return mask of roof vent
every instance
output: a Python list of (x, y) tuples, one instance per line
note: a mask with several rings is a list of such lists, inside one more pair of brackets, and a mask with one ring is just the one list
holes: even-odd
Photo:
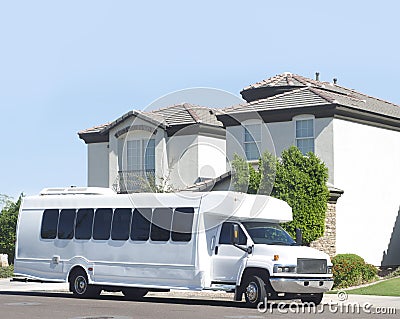
[(319, 78), (320, 74), (321, 73), (317, 72), (315, 74), (315, 80), (318, 81), (319, 81)]
[(108, 188), (94, 187), (79, 187), (73, 186), (75, 187), (63, 188), (47, 188), (43, 189), (40, 193), (41, 196), (50, 195), (115, 195), (115, 193), (112, 189)]
[(337, 78), (333, 78), (333, 82), (336, 86), (337, 82)]

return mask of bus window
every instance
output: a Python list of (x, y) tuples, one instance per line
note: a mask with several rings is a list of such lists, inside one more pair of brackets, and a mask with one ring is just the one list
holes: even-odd
[(170, 238), (170, 233), (173, 210), (169, 208), (156, 208), (153, 212), (152, 218), (151, 227), (150, 237), (152, 241), (168, 241)]
[(79, 209), (77, 214), (75, 228), (75, 238), (78, 239), (85, 239), (87, 240), (91, 238), (92, 234), (92, 229), (94, 210), (92, 209)]
[(172, 232), (171, 237), (172, 241), (183, 242), (188, 242), (191, 240), (194, 210), (193, 208), (188, 208), (176, 208), (174, 212), (172, 226)]
[(112, 217), (112, 209), (108, 208), (100, 208), (102, 209), (97, 209), (95, 213), (93, 231), (93, 239), (98, 240), (107, 240), (110, 238), (110, 234)]
[(58, 225), (58, 238), (61, 239), (72, 239), (74, 236), (74, 226), (76, 211), (73, 209), (62, 209), (60, 213)]
[(131, 231), (130, 237), (132, 240), (139, 241), (147, 241), (149, 238), (150, 226), (152, 211), (150, 208), (143, 208), (139, 209), (134, 209), (132, 220)]
[(55, 209), (48, 209), (44, 211), (42, 219), (41, 232), (41, 237), (44, 239), (55, 239), (57, 234), (57, 226), (59, 214), (59, 210)]
[[(219, 240), (219, 244), (231, 244), (232, 226), (235, 223), (228, 222), (224, 222), (226, 223), (223, 223), (221, 231)], [(247, 238), (241, 227), (239, 225), (239, 244), (242, 245), (246, 245), (247, 243)]]
[(112, 226), (111, 239), (114, 240), (128, 240), (130, 231), (131, 224), (132, 210), (127, 208), (118, 208), (120, 209), (115, 209), (113, 217)]

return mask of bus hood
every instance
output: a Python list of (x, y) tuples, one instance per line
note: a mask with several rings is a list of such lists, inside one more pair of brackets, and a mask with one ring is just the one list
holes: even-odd
[[(331, 265), (331, 261), (329, 255), (323, 252), (313, 248), (305, 246), (291, 246), (277, 245), (255, 244), (253, 250), (253, 256), (257, 258), (268, 259), (273, 262), (277, 264), (292, 265), (297, 265), (297, 258), (322, 259), (326, 259), (328, 265)], [(276, 258), (279, 260), (274, 260), (274, 255)]]

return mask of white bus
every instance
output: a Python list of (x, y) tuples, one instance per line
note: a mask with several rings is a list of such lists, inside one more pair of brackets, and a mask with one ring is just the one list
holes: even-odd
[(243, 296), (249, 305), (255, 306), (268, 299), (300, 299), (304, 302), (320, 303), (324, 292), (332, 288), (332, 266), (329, 256), (317, 250), (297, 244), (278, 224), (292, 220), (292, 211), (286, 202), (267, 196), (228, 192), (155, 194), (151, 193), (125, 194), (115, 194), (111, 189), (89, 188), (44, 189), (39, 196), (24, 197), (18, 218), (15, 260), (15, 275), (47, 282), (69, 282), (70, 289), (75, 296), (86, 297), (98, 295), (102, 291), (122, 291), (124, 295), (134, 298), (140, 298), (150, 291), (168, 291), (172, 289), (199, 290), (223, 290), (234, 293), (234, 300), (242, 300)]

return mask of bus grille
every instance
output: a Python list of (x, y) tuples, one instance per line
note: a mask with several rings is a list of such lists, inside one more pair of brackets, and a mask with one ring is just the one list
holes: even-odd
[(327, 261), (324, 259), (314, 259), (298, 258), (297, 261), (297, 273), (302, 274), (326, 274), (327, 272)]

